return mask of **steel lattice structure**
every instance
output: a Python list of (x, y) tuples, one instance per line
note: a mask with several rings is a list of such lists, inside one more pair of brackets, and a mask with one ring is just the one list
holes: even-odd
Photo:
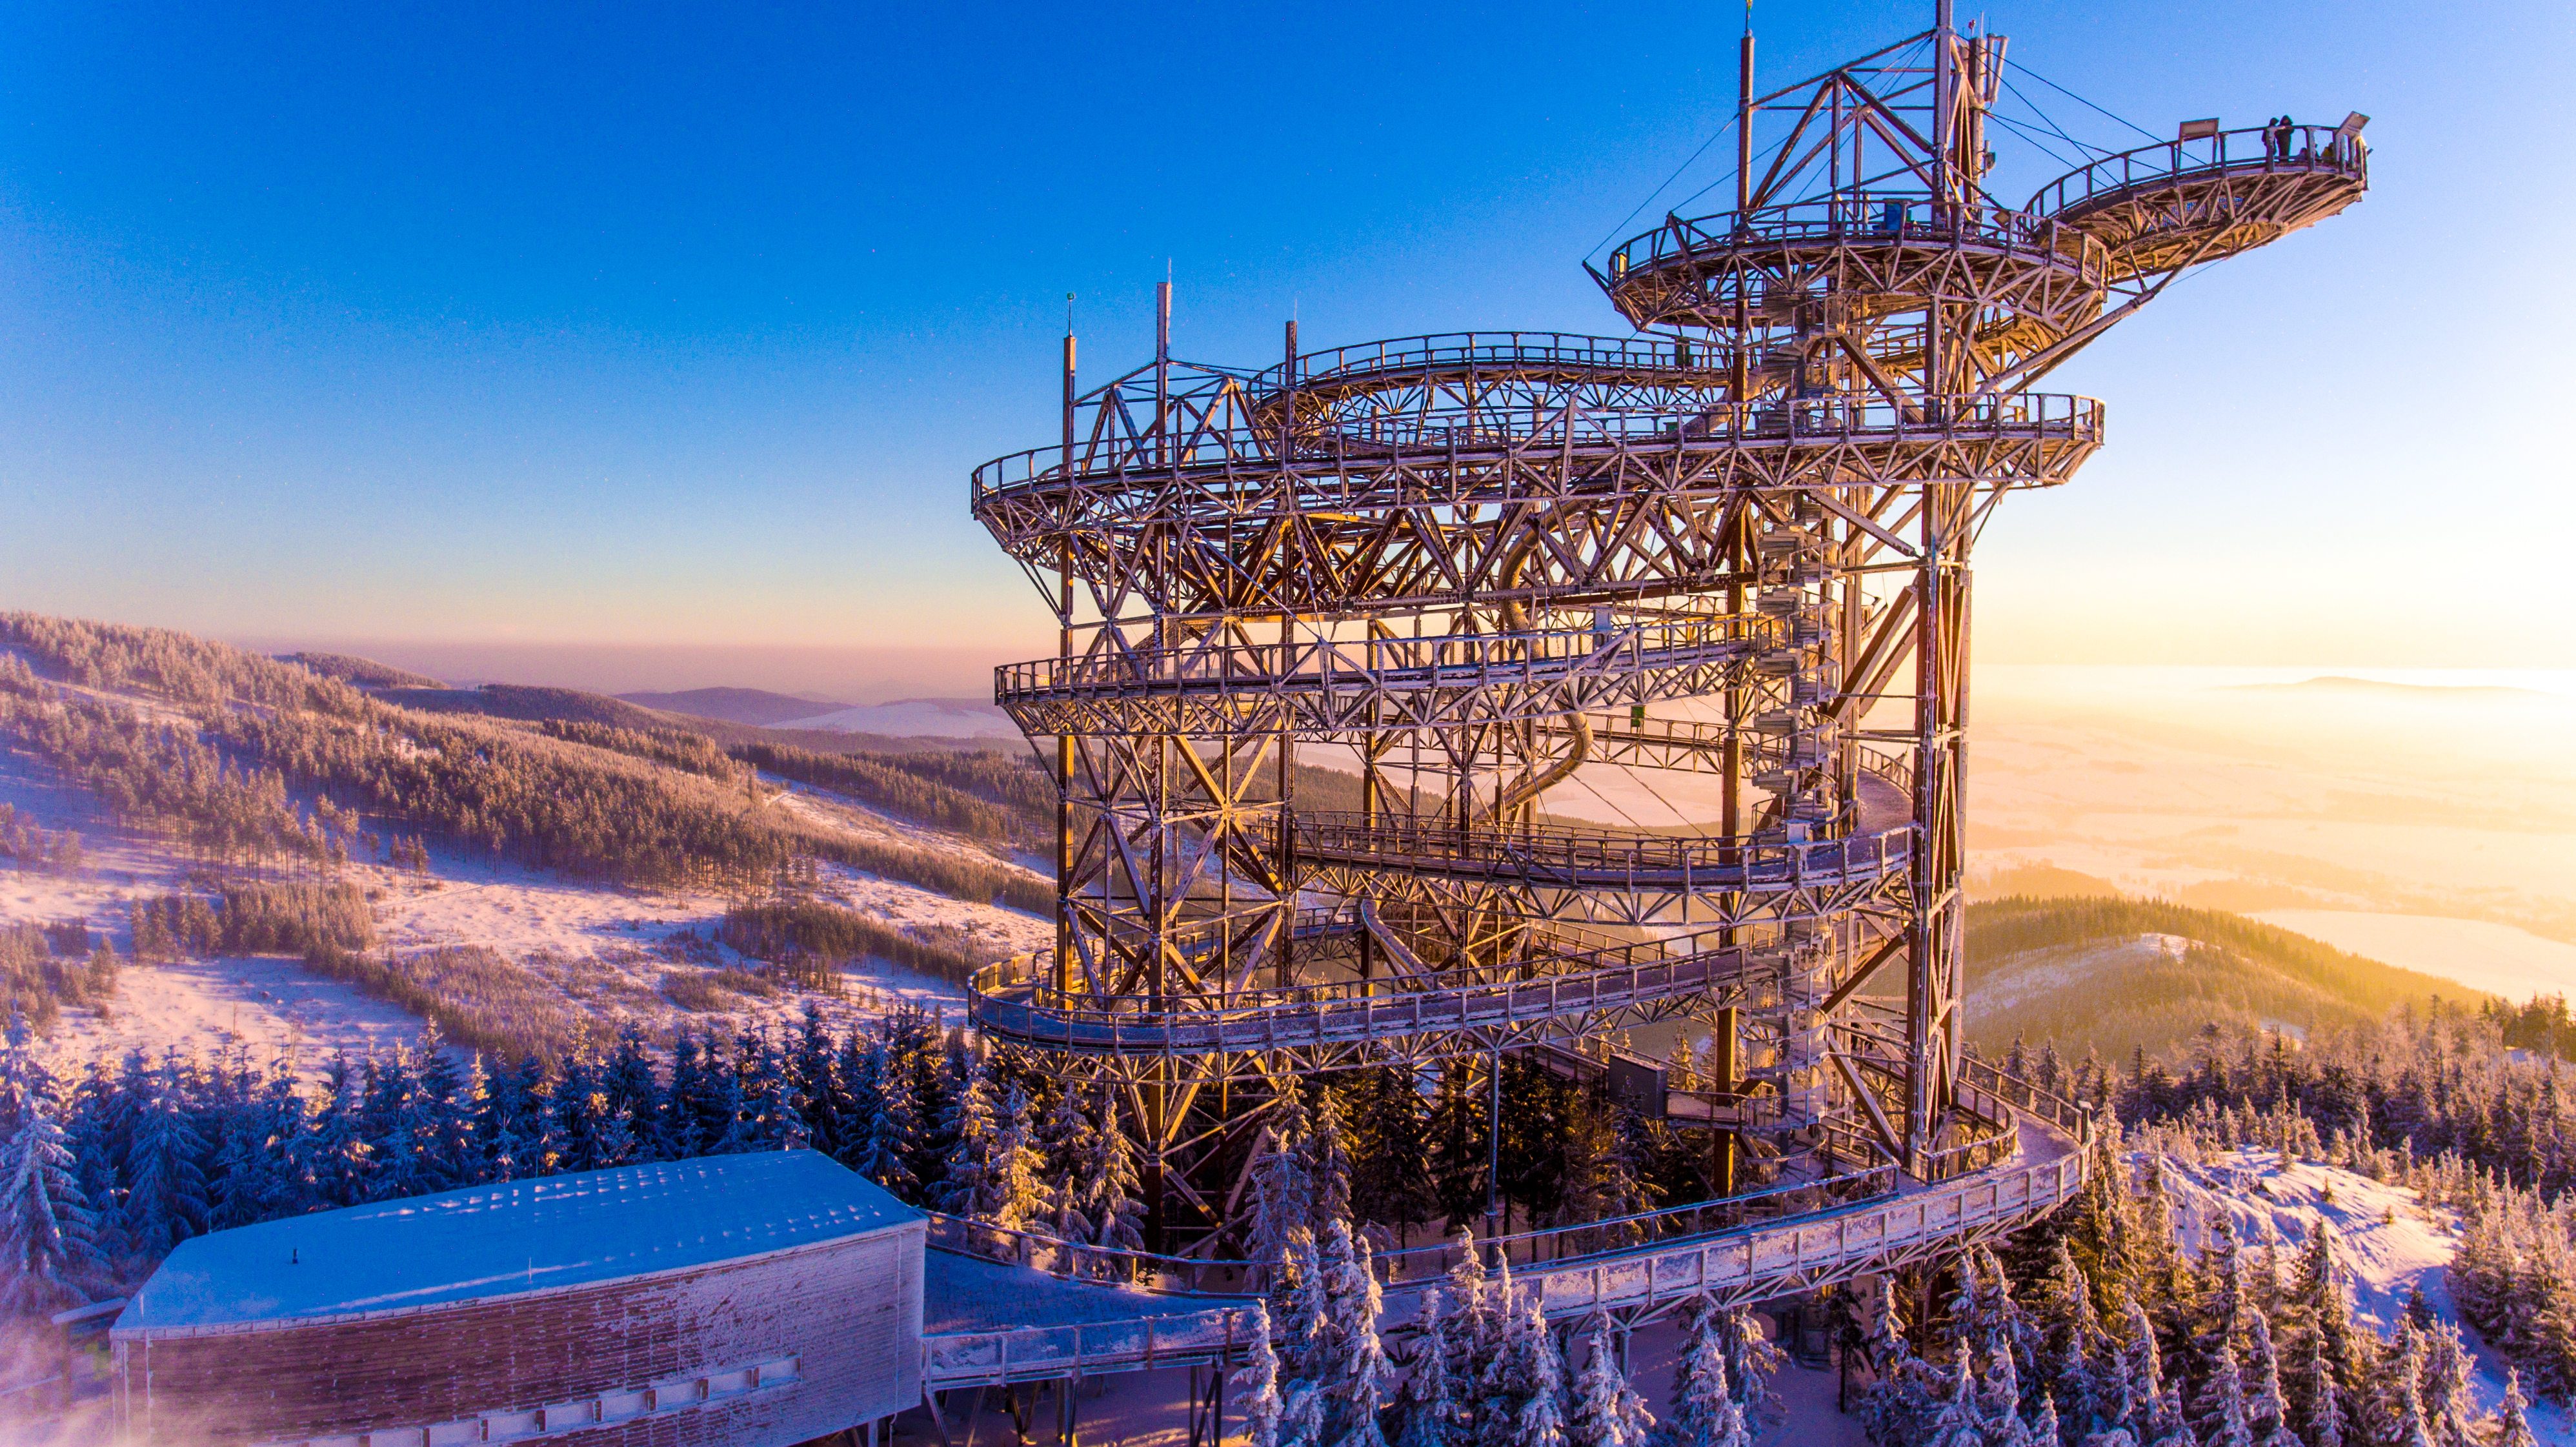
[[(1079, 392), (1067, 337), (1062, 437), (976, 470), (972, 509), (1058, 611), (1059, 657), (1000, 669), (995, 696), (1055, 767), (1061, 789), (1057, 946), (988, 970), (974, 983), (973, 1022), (1063, 1076), (1114, 1084), (1147, 1172), (1152, 1248), (1223, 1252), (1265, 1108), (1300, 1075), (1538, 1049), (1567, 1069), (1606, 1068), (1610, 1033), (1645, 1021), (1708, 1021), (1737, 1062), (1709, 1089), (1665, 1095), (1669, 1115), (1724, 1135), (1722, 1191), (1892, 1168), (1919, 1182), (1955, 1174), (1999, 1126), (1961, 1102), (1962, 774), (1972, 542), (2005, 494), (2065, 483), (2105, 437), (2100, 402), (2032, 390), (2049, 371), (2194, 266), (2249, 250), (2343, 209), (2367, 188), (2359, 126), (2220, 131), (2107, 157), (2010, 206), (1985, 189), (2005, 40), (1956, 28), (1943, 0), (1932, 29), (1797, 85), (1755, 96), (1747, 36), (1734, 209), (1694, 221), (1675, 216), (1614, 250), (1595, 278), (1638, 336), (1466, 333), (1298, 353), (1263, 371), (1172, 359), (1167, 288), (1153, 363)], [(1677, 771), (1714, 781), (1718, 818), (1700, 834), (1577, 824), (1541, 807), (1586, 769)], [(1326, 750), (1361, 773), (1358, 810), (1300, 811), (1294, 794), (1298, 751)]]

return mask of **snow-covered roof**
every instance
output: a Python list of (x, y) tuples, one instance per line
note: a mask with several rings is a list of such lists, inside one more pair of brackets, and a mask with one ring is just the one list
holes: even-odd
[(276, 1220), (191, 1238), (176, 1249), (118, 1317), (115, 1336), (276, 1325), (498, 1298), (683, 1270), (865, 1235), (920, 1222), (922, 1214), (824, 1155), (801, 1150), (695, 1158), (478, 1187)]

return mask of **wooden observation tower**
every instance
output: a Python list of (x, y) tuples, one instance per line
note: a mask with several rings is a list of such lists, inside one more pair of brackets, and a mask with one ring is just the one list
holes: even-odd
[[(1989, 1169), (2014, 1149), (2010, 1092), (1973, 1088), (1961, 1056), (1962, 810), (1972, 543), (2006, 494), (2065, 483), (2105, 438), (2101, 402), (2035, 390), (2050, 371), (2192, 268), (2271, 242), (2358, 201), (2368, 178), (2358, 115), (2339, 127), (2183, 125), (2178, 139), (2099, 158), (2021, 200), (1990, 192), (2006, 39), (1957, 27), (1944, 0), (1930, 29), (1794, 86), (1757, 94), (1746, 36), (1733, 209), (1663, 223), (1615, 248), (1594, 275), (1632, 335), (1465, 333), (1299, 352), (1266, 369), (1187, 363), (1170, 356), (1168, 287), (1153, 361), (1083, 392), (1067, 337), (1062, 437), (976, 470), (972, 509), (1058, 612), (1059, 656), (1000, 669), (996, 696), (1059, 773), (1057, 945), (989, 969), (973, 985), (976, 1028), (1060, 1077), (1111, 1085), (1146, 1170), (1152, 1249), (1218, 1259), (1241, 1249), (1245, 1172), (1273, 1106), (1303, 1078), (1373, 1066), (1429, 1075), (1462, 1059), (1490, 1081), (1514, 1052), (1623, 1088), (1631, 1105), (1708, 1136), (1713, 1200), (1800, 1187), (1815, 1210)], [(1579, 822), (1585, 778), (1686, 780), (1713, 805), (1690, 831)], [(1686, 1082), (1612, 1046), (1622, 1032), (1672, 1021), (1714, 1039), (1715, 1069)], [(1318, 810), (1295, 797), (1299, 757), (1357, 774), (1356, 802)]]

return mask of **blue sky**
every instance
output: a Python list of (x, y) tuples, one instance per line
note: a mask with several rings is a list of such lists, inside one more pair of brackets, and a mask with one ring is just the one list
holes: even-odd
[[(1047, 651), (1043, 611), (964, 511), (971, 466), (1051, 435), (1055, 338), (1073, 290), (1088, 374), (1125, 369), (1150, 345), (1150, 286), (1172, 267), (1182, 353), (1266, 364), (1293, 308), (1310, 346), (1475, 326), (1621, 331), (1576, 263), (1726, 119), (1740, 12), (1725, 5), (1161, 7), (20, 5), (0, 13), (0, 604), (172, 625), (243, 639), (953, 649), (984, 659)], [(2572, 226), (2569, 6), (2525, 0), (2441, 9), (2297, 2), (2006, 6), (1983, 12), (2021, 64), (2161, 134), (2179, 117), (2373, 114), (2375, 193), (2345, 217), (2189, 280), (2049, 382), (2109, 399), (2113, 444), (2069, 490), (2008, 505), (1983, 544), (1978, 609), (1982, 661), (2576, 666), (2576, 576), (2559, 551), (2570, 524), (2568, 289), (2557, 281)], [(1928, 4), (1763, 4), (1757, 16), (1765, 81), (1789, 80), (1927, 23)], [(2025, 81), (2045, 110), (2094, 140), (2118, 127)], [(2034, 190), (2053, 169), (2011, 157), (1996, 189)], [(1657, 205), (1721, 178), (1721, 144)]]

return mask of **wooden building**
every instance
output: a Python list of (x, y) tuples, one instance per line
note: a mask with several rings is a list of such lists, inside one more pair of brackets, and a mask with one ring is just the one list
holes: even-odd
[(861, 1177), (811, 1150), (699, 1158), (465, 1189), (220, 1231), (182, 1243), (126, 1308), (113, 1330), (117, 1424), (128, 1447), (186, 1442), (291, 1447), (441, 1447), (576, 1435), (583, 1447), (783, 1446), (874, 1422), (920, 1401), (924, 1217)]

